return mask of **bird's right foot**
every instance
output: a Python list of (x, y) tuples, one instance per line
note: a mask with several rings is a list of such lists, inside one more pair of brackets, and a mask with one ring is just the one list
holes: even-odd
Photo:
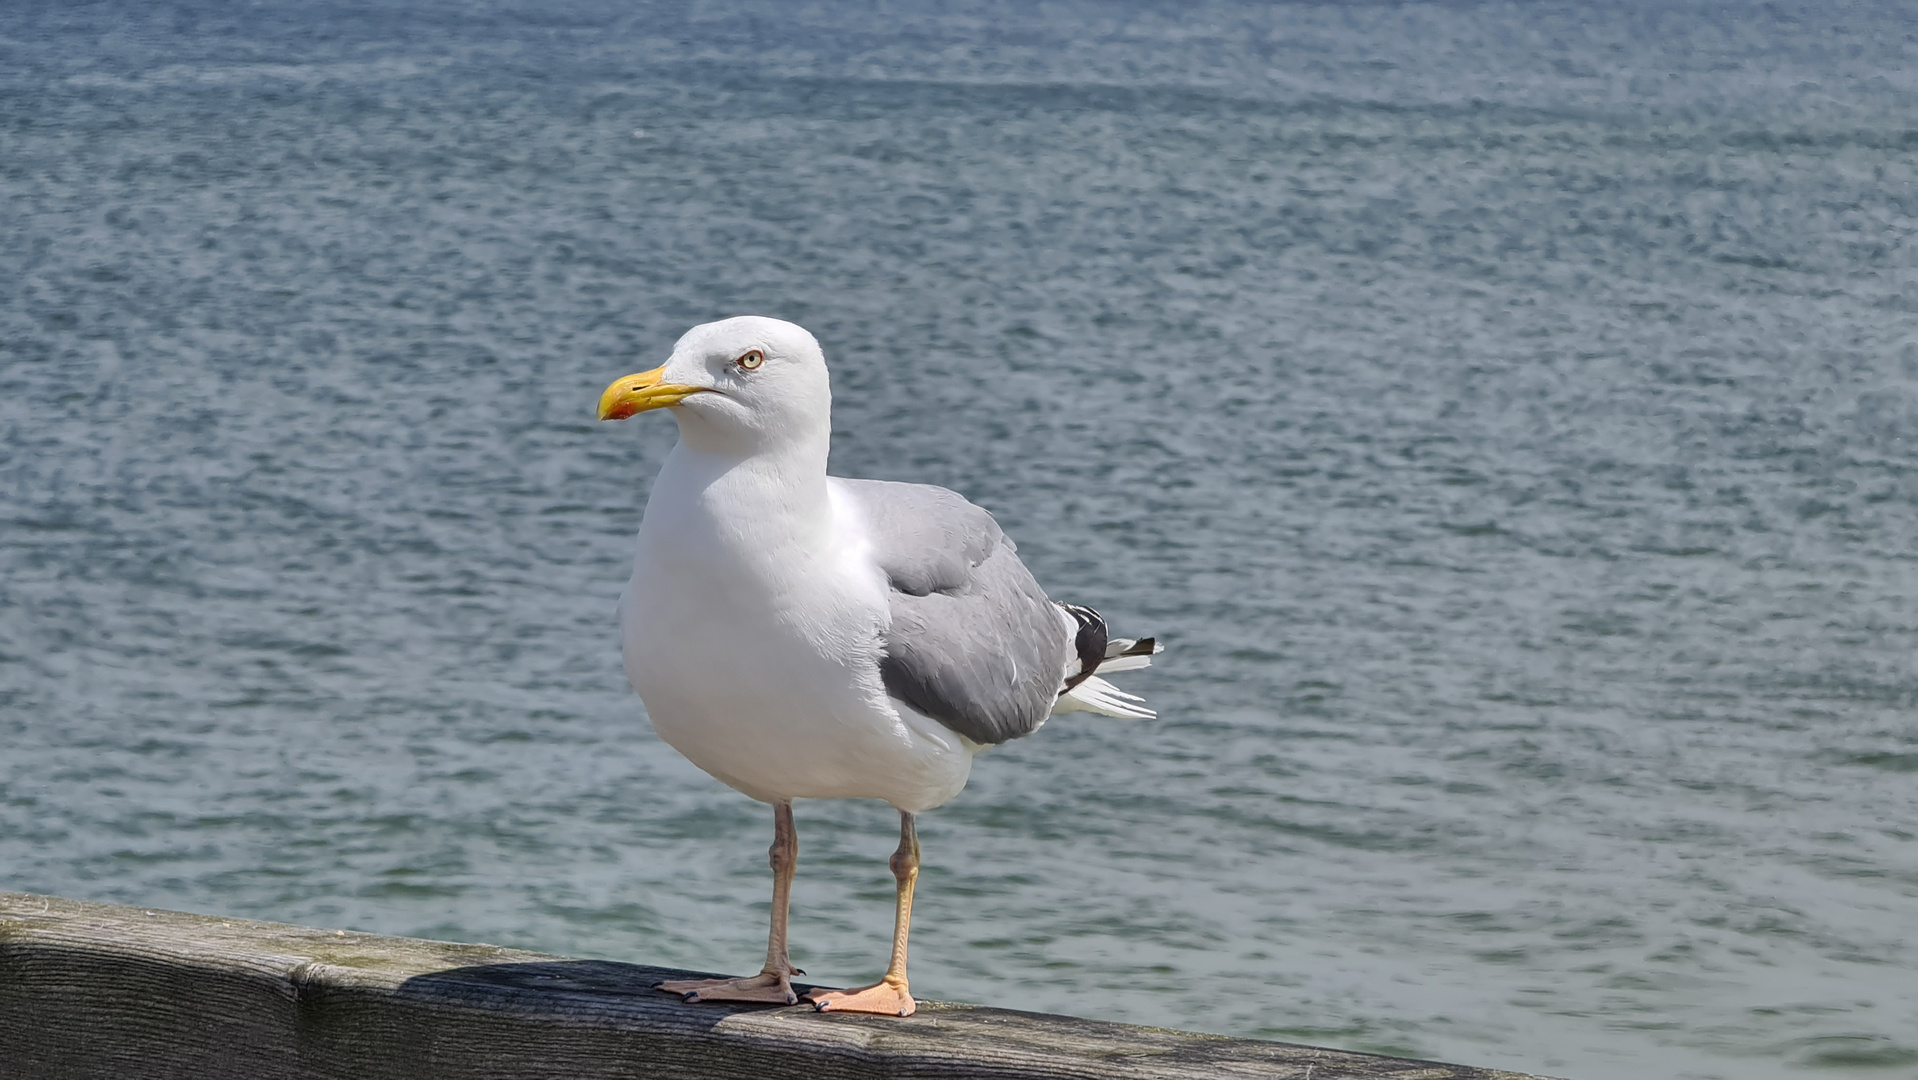
[(679, 995), (687, 1002), (745, 1002), (793, 1005), (798, 1003), (798, 997), (790, 985), (790, 975), (802, 973), (795, 970), (790, 972), (763, 971), (758, 975), (749, 978), (668, 981), (656, 984), (655, 989)]

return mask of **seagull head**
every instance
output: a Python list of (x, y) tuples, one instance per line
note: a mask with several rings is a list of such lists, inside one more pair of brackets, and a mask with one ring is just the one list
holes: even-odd
[(796, 324), (763, 316), (740, 316), (697, 326), (682, 335), (664, 366), (615, 380), (601, 396), (596, 414), (600, 420), (619, 420), (653, 409), (672, 408), (683, 441), (695, 449), (744, 455), (788, 443), (823, 440), (830, 435), (830, 389), (823, 353), (814, 336)]

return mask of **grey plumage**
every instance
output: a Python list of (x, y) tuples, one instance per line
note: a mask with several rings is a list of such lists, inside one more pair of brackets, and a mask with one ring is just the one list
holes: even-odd
[(935, 486), (834, 478), (830, 481), (855, 502), (867, 520), (875, 560), (889, 580), (892, 624), (886, 636), (880, 672), (888, 693), (974, 742), (996, 744), (1032, 733), (1051, 715), (1072, 644), (1059, 608), (1049, 601), (989, 513), (949, 490)]

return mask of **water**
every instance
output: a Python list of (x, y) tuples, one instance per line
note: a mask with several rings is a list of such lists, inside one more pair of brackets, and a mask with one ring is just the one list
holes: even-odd
[[(651, 736), (618, 670), (612, 609), (670, 422), (590, 423), (591, 404), (612, 377), (655, 365), (685, 326), (740, 311), (782, 315), (815, 330), (835, 367), (838, 471), (951, 485), (994, 511), (1049, 590), (1169, 643), (1160, 667), (1125, 680), (1164, 712), (1149, 725), (1069, 717), (982, 760), (962, 797), (928, 816), (912, 975), (920, 994), (1599, 1078), (1918, 1074), (1918, 256), (1918, 37), (1898, 7), (1596, 5), (852, 7), (483, 4), (269, 8), (189, 3), (0, 10), (0, 862), (0, 887), (701, 967), (750, 969), (763, 947), (770, 814), (694, 770)], [(891, 813), (877, 804), (802, 804), (794, 957), (827, 983), (872, 977), (889, 933)]]

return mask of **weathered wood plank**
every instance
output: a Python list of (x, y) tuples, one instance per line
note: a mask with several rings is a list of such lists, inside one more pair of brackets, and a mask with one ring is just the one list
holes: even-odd
[(661, 978), (699, 975), (674, 969), (556, 957), (495, 947), (395, 938), (0, 892), (0, 1073), (21, 1080), (180, 1078), (184, 1080), (438, 1080), (442, 1078), (681, 1078), (685, 1080), (979, 1077), (997, 1080), (1230, 1080), (1241, 1077), (1353, 1080), (1523, 1080), (1513, 1073), (962, 1005), (921, 1002), (919, 1014), (906, 1020), (814, 1012), (810, 1009), (690, 1004), (650, 989)]

